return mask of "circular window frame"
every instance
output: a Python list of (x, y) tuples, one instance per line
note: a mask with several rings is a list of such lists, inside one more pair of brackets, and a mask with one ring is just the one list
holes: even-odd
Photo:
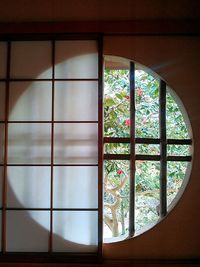
[[(152, 70), (142, 64), (130, 59), (118, 56), (108, 55), (104, 55), (105, 61), (105, 66), (109, 68), (118, 69), (120, 66), (120, 69), (130, 69), (130, 63), (132, 62), (137, 65), (138, 68), (149, 74), (154, 78), (164, 82), (166, 85), (166, 96), (168, 91), (177, 105), (182, 115), (188, 134), (190, 142), (191, 140), (190, 149), (190, 154), (191, 160), (186, 162), (188, 163), (186, 169), (181, 185), (177, 193), (171, 202), (166, 208), (166, 214), (163, 216), (159, 216), (158, 220), (152, 223), (147, 224), (139, 230), (135, 231), (133, 235), (126, 233), (122, 236), (105, 238), (103, 234), (103, 242), (104, 244), (120, 242), (132, 238), (138, 237), (143, 234), (150, 230), (165, 219), (177, 205), (182, 197), (183, 193), (184, 193), (189, 182), (190, 177), (192, 169), (193, 161), (194, 148), (193, 139), (192, 127), (185, 107), (182, 101), (174, 89), (170, 86), (168, 82), (163, 79), (162, 77)], [(167, 159), (166, 166), (169, 161)], [(176, 159), (175, 162), (179, 162)], [(165, 130), (166, 133), (166, 127)], [(166, 99), (165, 102), (166, 104)], [(159, 105), (160, 107), (160, 102)], [(160, 121), (159, 124), (160, 126)]]

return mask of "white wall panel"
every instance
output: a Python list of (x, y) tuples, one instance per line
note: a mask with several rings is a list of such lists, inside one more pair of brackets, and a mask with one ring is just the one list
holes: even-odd
[(55, 78), (98, 78), (98, 64), (97, 41), (90, 41), (86, 40), (84, 41), (57, 41), (56, 43), (55, 72)]
[(51, 42), (43, 41), (21, 41), (19, 42), (12, 42), (11, 47), (11, 78), (44, 78), (42, 79), (52, 78), (52, 71), (51, 64), (52, 60), (51, 57), (52, 53), (51, 46)]
[(71, 166), (69, 167), (54, 167), (54, 180), (53, 189), (54, 187), (53, 196), (54, 203), (53, 206), (55, 208), (98, 208), (98, 167), (85, 166), (83, 167)]
[(8, 167), (8, 173), (7, 204), (8, 207), (16, 208), (20, 207), (25, 208), (50, 208), (50, 177), (51, 179), (50, 167), (21, 167)]
[(46, 163), (50, 163), (51, 149), (51, 125), (46, 123), (47, 124), (37, 123), (10, 123), (8, 131), (8, 163), (15, 163), (24, 164), (28, 163), (35, 164)]
[(66, 123), (60, 124), (56, 123), (54, 127), (55, 127), (55, 136), (54, 143), (55, 147), (54, 152), (54, 162), (56, 163), (87, 164), (85, 163), (92, 164), (98, 162), (98, 129), (97, 124), (91, 123), (78, 123), (80, 124), (72, 123)]
[(30, 121), (34, 121), (51, 120), (51, 116), (52, 110), (51, 112), (52, 100), (52, 86), (51, 82), (11, 82), (10, 85), (9, 109), (9, 120), (21, 121), (23, 120)]
[(71, 121), (80, 120), (98, 120), (98, 82), (86, 82), (82, 81), (76, 82), (71, 82), (55, 82), (55, 120), (73, 120)]
[(53, 230), (54, 234), (53, 239), (53, 251), (58, 252), (92, 252), (97, 251), (98, 239), (98, 219), (97, 212), (71, 211), (53, 211)]

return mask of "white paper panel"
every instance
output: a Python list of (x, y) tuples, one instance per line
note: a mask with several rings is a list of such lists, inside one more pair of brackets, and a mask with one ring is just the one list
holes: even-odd
[(18, 121), (22, 120), (33, 121), (51, 120), (52, 92), (52, 86), (51, 82), (10, 82), (9, 116), (9, 120), (14, 120)]
[(54, 208), (98, 208), (98, 168), (89, 166), (81, 167), (73, 166), (75, 167), (54, 167), (54, 183), (53, 187), (54, 191), (53, 192)]
[(52, 54), (51, 46), (51, 42), (43, 41), (25, 41), (21, 42), (12, 42), (11, 49), (11, 78), (52, 78), (51, 58)]
[(50, 213), (47, 211), (7, 211), (7, 218), (6, 222), (7, 222), (6, 228), (7, 236), (6, 234), (7, 248), (7, 252), (47, 252), (48, 250), (49, 231), (50, 219)]
[(9, 207), (16, 208), (20, 207), (25, 208), (50, 208), (50, 178), (51, 176), (50, 167), (8, 167), (8, 177), (7, 200), (7, 206)]
[(55, 82), (55, 120), (74, 120), (98, 120), (98, 86), (97, 82)]
[(0, 121), (3, 120), (1, 121), (5, 120), (5, 83), (1, 82), (0, 83)]
[(8, 163), (18, 163), (23, 164), (30, 163), (35, 164), (46, 163), (50, 163), (51, 149), (51, 124), (45, 123), (47, 124), (39, 123), (10, 123), (8, 130)]
[(91, 211), (70, 211), (53, 211), (53, 234), (54, 232), (53, 241), (53, 251), (60, 252), (92, 252), (97, 250), (98, 238), (98, 216), (97, 212)]
[(4, 161), (4, 147), (5, 131), (5, 127), (4, 123), (0, 123), (0, 163), (1, 165)]
[(0, 78), (6, 78), (7, 60), (7, 46), (6, 42), (0, 42)]
[(72, 40), (74, 41), (57, 41), (56, 43), (55, 74), (55, 78), (98, 78), (98, 55), (97, 42), (89, 40), (82, 41), (78, 41)]
[(97, 124), (87, 123), (88, 124), (82, 123), (78, 124), (72, 123), (60, 124), (56, 123), (54, 127), (54, 162), (57, 163), (72, 163), (70, 164), (97, 163), (98, 161), (98, 131)]
[(4, 167), (2, 166), (0, 166), (0, 208), (2, 208), (2, 193), (3, 185), (3, 181)]

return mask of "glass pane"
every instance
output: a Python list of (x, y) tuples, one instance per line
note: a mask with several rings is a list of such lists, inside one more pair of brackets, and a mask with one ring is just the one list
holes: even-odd
[(35, 164), (50, 163), (51, 149), (51, 124), (34, 123), (10, 123), (8, 130), (8, 163), (23, 164), (30, 163)]
[(0, 164), (3, 164), (4, 160), (4, 148), (5, 132), (5, 125), (2, 123), (0, 123)]
[(6, 240), (7, 248), (6, 248), (8, 252), (47, 252), (48, 250), (49, 233), (50, 223), (50, 212), (46, 211), (7, 211), (6, 228)]
[(51, 107), (52, 96), (51, 87), (52, 87), (51, 82), (10, 82), (9, 116), (9, 120), (21, 121), (25, 120), (26, 121), (34, 121), (51, 120), (51, 112), (52, 114)]
[(5, 42), (0, 42), (0, 78), (6, 78), (7, 62), (7, 43)]
[(33, 79), (40, 78), (52, 78), (52, 70), (51, 66), (52, 58), (51, 60), (52, 55), (51, 42), (41, 41), (24, 41), (22, 42), (12, 42), (11, 49), (11, 78), (35, 78)]
[(58, 124), (56, 122), (54, 130), (54, 163), (62, 163), (69, 164), (67, 163), (76, 164), (92, 164), (98, 162), (98, 125), (90, 123), (84, 124), (86, 123), (74, 124), (76, 123)]
[(50, 171), (50, 167), (21, 167), (8, 167), (8, 176), (7, 199), (7, 203), (8, 207), (17, 208), (50, 208), (50, 179), (51, 175)]
[(89, 211), (85, 212), (86, 211), (71, 211), (73, 212), (67, 211), (54, 211), (53, 214), (53, 251), (56, 252), (96, 252), (98, 243), (98, 212)]
[(190, 163), (186, 162), (169, 162), (168, 160), (167, 165), (167, 205), (169, 206), (171, 203), (175, 198), (181, 187), (183, 180), (184, 180), (188, 164)]
[(54, 167), (54, 177), (53, 194), (54, 208), (98, 208), (98, 167), (79, 167), (75, 166), (73, 167)]
[(136, 227), (136, 231), (140, 230), (145, 226), (156, 222), (159, 218), (159, 212), (160, 208), (159, 204), (160, 202), (159, 198), (160, 184), (160, 162), (146, 161), (141, 161), (137, 160), (136, 163), (135, 187), (136, 191), (135, 209), (135, 213), (136, 221), (135, 219)]
[(118, 161), (111, 160), (109, 161), (104, 161), (104, 238), (118, 237), (127, 233), (129, 226), (129, 188), (130, 166), (129, 161), (122, 161), (118, 160)]
[(98, 78), (98, 53), (97, 42), (89, 40), (82, 41), (78, 41), (72, 40), (74, 41), (58, 41), (56, 42), (55, 73), (55, 78)]
[(191, 154), (191, 146), (189, 145), (176, 145), (172, 144), (174, 145), (167, 145), (167, 155), (170, 156), (190, 156)]
[(73, 121), (78, 120), (98, 120), (98, 86), (97, 82), (55, 82), (55, 120), (69, 120)]
[(149, 137), (150, 138), (159, 138), (159, 81), (147, 73), (142, 70), (135, 70), (135, 88), (136, 110), (135, 114), (136, 128), (136, 137), (145, 138)]
[(104, 145), (104, 153), (107, 154), (130, 154), (130, 144), (118, 143), (108, 143)]
[(6, 120), (5, 119), (5, 93), (6, 95), (5, 88), (5, 83), (0, 82), (0, 121)]
[(135, 152), (136, 154), (145, 155), (159, 155), (160, 153), (160, 145), (152, 144), (136, 144), (135, 147)]
[(180, 109), (174, 99), (169, 92), (167, 92), (166, 99), (166, 122), (167, 138), (172, 139), (188, 139), (190, 138), (188, 132), (186, 124), (184, 120), (184, 118)]
[(130, 101), (129, 90), (130, 92), (129, 83), (129, 70), (112, 70), (106, 69), (104, 73), (104, 136), (111, 137), (130, 137)]

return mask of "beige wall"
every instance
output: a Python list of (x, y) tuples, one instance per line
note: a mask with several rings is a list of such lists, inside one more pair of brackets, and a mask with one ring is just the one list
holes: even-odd
[(200, 257), (200, 233), (199, 229), (200, 221), (199, 203), (200, 181), (200, 166), (199, 162), (200, 148), (200, 86), (199, 82), (200, 60), (200, 38), (190, 37), (105, 37), (104, 48), (104, 54), (122, 56), (136, 61), (152, 69), (163, 78), (176, 92), (181, 99), (187, 111), (192, 127), (194, 142), (194, 152), (192, 172), (186, 189), (178, 204), (162, 222), (144, 234), (130, 240), (104, 245), (104, 256), (108, 258), (195, 258)]

